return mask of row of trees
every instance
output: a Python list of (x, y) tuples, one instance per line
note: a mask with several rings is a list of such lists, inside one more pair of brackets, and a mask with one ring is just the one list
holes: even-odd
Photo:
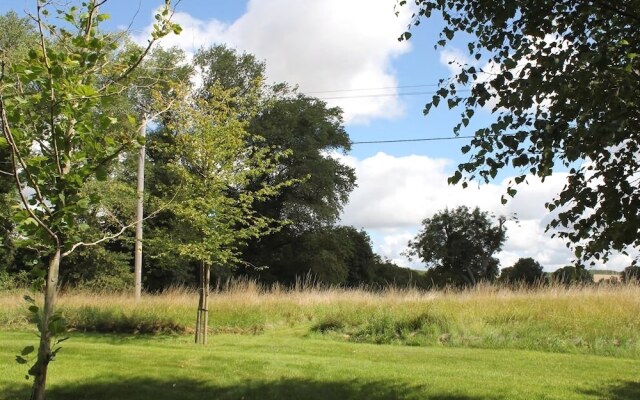
[[(56, 310), (57, 289), (64, 285), (125, 289), (133, 287), (132, 261), (140, 259), (147, 290), (159, 290), (175, 284), (201, 284), (196, 341), (206, 343), (209, 280), (211, 272), (221, 278), (240, 272), (268, 281), (294, 282), (299, 277), (310, 273), (323, 282), (352, 285), (411, 281), (411, 272), (384, 261), (373, 253), (368, 235), (354, 228), (336, 226), (336, 219), (356, 181), (353, 170), (326, 154), (330, 151), (348, 151), (350, 141), (342, 125), (341, 111), (297, 92), (287, 84), (265, 85), (263, 64), (250, 55), (238, 53), (223, 46), (200, 50), (190, 63), (179, 49), (166, 50), (152, 45), (163, 36), (181, 31), (170, 19), (171, 11), (168, 0), (156, 16), (157, 22), (148, 46), (141, 48), (128, 41), (125, 33), (100, 31), (99, 26), (108, 16), (98, 10), (105, 2), (89, 1), (80, 8), (54, 9), (49, 3), (37, 2), (37, 13), (27, 19), (11, 13), (1, 17), (0, 125), (2, 129), (0, 174), (1, 230), (0, 270), (19, 277), (28, 274), (45, 292), (44, 307), (29, 306), (39, 322), (40, 342), (29, 375), (34, 376), (33, 399), (43, 399), (48, 367), (58, 350), (54, 338), (64, 333), (64, 320)], [(144, 224), (145, 246), (131, 228)], [(24, 363), (35, 348), (27, 345), (17, 360)], [(62, 26), (51, 23), (47, 15), (59, 15), (66, 21)]]
[[(145, 211), (142, 267), (144, 288), (158, 291), (171, 285), (194, 285), (212, 269), (213, 277), (223, 279), (236, 274), (249, 275), (266, 282), (294, 283), (298, 277), (310, 274), (325, 283), (351, 285), (408, 282), (410, 273), (374, 255), (367, 234), (354, 228), (335, 226), (339, 213), (355, 183), (354, 171), (328, 155), (328, 151), (348, 151), (350, 141), (342, 125), (341, 111), (311, 97), (304, 96), (286, 84), (267, 85), (263, 82), (265, 65), (250, 54), (241, 54), (222, 46), (199, 50), (190, 64), (179, 49), (140, 49), (127, 42), (105, 54), (105, 59), (125, 60), (144, 53), (145, 57), (117, 83), (117, 93), (99, 96), (105, 104), (86, 105), (87, 118), (102, 119), (104, 125), (82, 126), (97, 137), (84, 136), (68, 147), (68, 154), (79, 154), (78, 169), (82, 162), (93, 161), (89, 174), (75, 180), (79, 185), (72, 200), (64, 193), (65, 225), (73, 228), (76, 238), (62, 248), (64, 261), (60, 266), (59, 284), (70, 286), (127, 289), (134, 283), (130, 272), (137, 240), (131, 227), (137, 223), (136, 199), (142, 196)], [(47, 239), (32, 235), (44, 230), (27, 217), (16, 219), (15, 207), (6, 206), (2, 221), (3, 252), (0, 256), (0, 270), (31, 275), (35, 279), (48, 269)], [(13, 58), (30, 57), (28, 49), (38, 47), (38, 30), (26, 20), (11, 14), (3, 17), (2, 26), (15, 27), (15, 32), (6, 31), (6, 46)], [(17, 194), (10, 172), (1, 176), (4, 202), (13, 205)], [(88, 142), (94, 147), (98, 143), (111, 151), (105, 158), (88, 160), (86, 151), (76, 149)], [(35, 158), (32, 174), (45, 157), (57, 158), (25, 145), (23, 158)], [(144, 145), (144, 196), (136, 188), (139, 177), (139, 151)], [(114, 79), (101, 71), (92, 71), (96, 79)], [(48, 197), (41, 199), (26, 198), (48, 206)], [(58, 172), (50, 170), (51, 182), (56, 181)], [(15, 63), (5, 55), (6, 69)], [(196, 88), (193, 83), (195, 75), (203, 83)], [(42, 144), (36, 136), (24, 139)], [(36, 120), (35, 111), (24, 111)], [(60, 191), (49, 196), (60, 200)], [(81, 204), (71, 211), (67, 204)], [(33, 185), (24, 181), (27, 193)], [(9, 155), (10, 146), (0, 147)], [(60, 45), (50, 37), (52, 47)], [(78, 119), (72, 114), (63, 120)], [(40, 212), (37, 203), (32, 212)]]

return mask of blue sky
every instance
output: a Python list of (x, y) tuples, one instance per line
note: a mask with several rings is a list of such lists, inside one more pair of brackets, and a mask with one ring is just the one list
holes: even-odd
[[(450, 77), (455, 67), (447, 63), (452, 60), (467, 62), (465, 40), (459, 39), (444, 49), (433, 49), (441, 23), (433, 19), (414, 28), (411, 41), (399, 43), (397, 39), (409, 22), (408, 9), (397, 18), (394, 14), (395, 0), (325, 0), (312, 2), (299, 0), (181, 0), (174, 18), (185, 29), (180, 36), (167, 38), (163, 45), (180, 47), (190, 54), (200, 47), (222, 43), (249, 52), (266, 61), (268, 79), (300, 85), (301, 90), (344, 109), (346, 128), (353, 142), (384, 140), (449, 137), (458, 119), (458, 111), (450, 111), (441, 106), (426, 117), (422, 113), (424, 105), (431, 97), (438, 79)], [(544, 233), (549, 216), (543, 206), (563, 187), (565, 174), (557, 174), (543, 184), (534, 179), (520, 189), (520, 194), (505, 206), (500, 203), (512, 171), (503, 172), (494, 183), (465, 190), (447, 185), (446, 180), (454, 171), (457, 164), (468, 159), (458, 150), (467, 142), (463, 139), (389, 144), (356, 144), (348, 155), (336, 155), (356, 169), (358, 185), (344, 211), (341, 221), (369, 231), (376, 252), (402, 265), (420, 268), (420, 263), (408, 260), (401, 254), (408, 240), (415, 236), (423, 219), (446, 207), (452, 208), (459, 205), (476, 206), (497, 215), (518, 215), (519, 222), (509, 222), (508, 239), (499, 257), (502, 267), (510, 266), (520, 257), (533, 257), (550, 271), (569, 263), (572, 255), (563, 242)], [(109, 0), (102, 10), (112, 16), (106, 27), (112, 29), (127, 27), (131, 22), (131, 35), (144, 44), (153, 20), (153, 9), (164, 2), (157, 0)], [(0, 12), (32, 8), (36, 0), (0, 0)], [(629, 259), (619, 254), (606, 267), (620, 270), (629, 264)], [(479, 110), (476, 122), (461, 135), (472, 134), (471, 127), (490, 119), (489, 110)], [(402, 93), (422, 93), (410, 96)]]

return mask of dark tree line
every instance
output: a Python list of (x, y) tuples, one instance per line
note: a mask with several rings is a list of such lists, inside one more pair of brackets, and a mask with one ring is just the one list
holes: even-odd
[[(229, 102), (224, 105), (234, 111), (247, 132), (246, 152), (260, 152), (261, 158), (278, 160), (269, 173), (255, 173), (243, 187), (226, 187), (223, 194), (229, 199), (240, 198), (263, 187), (282, 187), (273, 195), (256, 198), (251, 206), (256, 218), (261, 216), (273, 222), (269, 234), (239, 240), (231, 246), (232, 259), (218, 261), (212, 268), (213, 280), (247, 275), (266, 283), (280, 282), (288, 285), (305, 276), (322, 283), (349, 286), (369, 285), (380, 287), (390, 284), (403, 285), (413, 284), (415, 274), (380, 258), (372, 251), (370, 239), (364, 231), (336, 225), (340, 212), (355, 184), (354, 170), (326, 154), (331, 151), (346, 152), (350, 147), (350, 140), (343, 126), (341, 109), (329, 107), (322, 101), (299, 93), (285, 83), (269, 85), (264, 83), (265, 65), (250, 54), (239, 53), (222, 45), (198, 51), (192, 64), (185, 62), (183, 53), (176, 49), (158, 49), (150, 53), (132, 78), (146, 83), (133, 87), (108, 105), (113, 115), (140, 114), (153, 108), (158, 96), (145, 88), (160, 85), (167, 91), (174, 90), (178, 82), (188, 86), (192, 75), (198, 72), (204, 84), (195, 91), (197, 98), (210, 102), (213, 95), (209, 88), (228, 93)], [(193, 239), (191, 229), (171, 204), (185, 190), (183, 178), (167, 165), (175, 164), (181, 145), (176, 129), (179, 113), (171, 108), (159, 116), (147, 133), (146, 144), (145, 214), (153, 216), (144, 222), (143, 282), (146, 290), (156, 291), (175, 285), (196, 285), (198, 278), (199, 261), (180, 255), (179, 246)], [(133, 231), (129, 230), (116, 239), (80, 248), (66, 257), (60, 268), (60, 285), (68, 287), (128, 290), (131, 286), (134, 242)], [(105, 232), (115, 233), (121, 229), (120, 222), (134, 219), (137, 151), (124, 153), (119, 163), (110, 163), (101, 172), (103, 180), (91, 181), (83, 189), (83, 195), (100, 197), (100, 207), (87, 208), (76, 218), (87, 234), (96, 237)], [(45, 268), (46, 256), (27, 241), (23, 241), (10, 215), (16, 196), (15, 185), (9, 176), (0, 175), (0, 241), (0, 271), (23, 280), (38, 280)], [(9, 27), (0, 38), (4, 42), (17, 37), (16, 53), (27, 51), (30, 37), (36, 37), (31, 24), (13, 14), (3, 16), (2, 26)], [(8, 159), (7, 147), (0, 146), (3, 161)], [(137, 49), (130, 45), (125, 54), (136, 54)], [(122, 126), (135, 133), (137, 127), (132, 123), (130, 127)]]

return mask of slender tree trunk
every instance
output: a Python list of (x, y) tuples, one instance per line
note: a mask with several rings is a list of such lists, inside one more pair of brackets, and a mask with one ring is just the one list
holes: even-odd
[(204, 296), (203, 306), (204, 310), (203, 337), (203, 344), (207, 345), (208, 341), (208, 310), (210, 287), (210, 265), (208, 264), (205, 266), (204, 277), (205, 275)]
[(196, 324), (195, 341), (198, 344), (207, 344), (208, 340), (208, 307), (209, 297), (210, 275), (210, 265), (203, 262), (200, 268), (200, 277), (199, 300)]
[(38, 350), (36, 363), (29, 372), (34, 376), (34, 382), (31, 396), (31, 400), (44, 400), (48, 365), (51, 360), (51, 346), (52, 334), (49, 328), (49, 323), (55, 311), (55, 307), (57, 295), (57, 289), (59, 269), (61, 253), (60, 248), (57, 248), (54, 254), (50, 256), (48, 270), (45, 292), (42, 320), (40, 323), (40, 341)]
[[(134, 262), (135, 288), (135, 297), (136, 301), (140, 300), (142, 289), (142, 254), (143, 224), (144, 212), (143, 208), (144, 204), (144, 184), (145, 162), (145, 157), (146, 147), (143, 142), (139, 150), (137, 177), (137, 194), (136, 225), (135, 249)], [(146, 136), (147, 117), (144, 114), (142, 124), (140, 128), (140, 136), (143, 140)]]
[(195, 343), (200, 345), (202, 336), (201, 328), (202, 316), (202, 311), (204, 303), (203, 287), (204, 267), (204, 263), (201, 263), (199, 271), (199, 287), (198, 292), (199, 296), (197, 312), (195, 332)]

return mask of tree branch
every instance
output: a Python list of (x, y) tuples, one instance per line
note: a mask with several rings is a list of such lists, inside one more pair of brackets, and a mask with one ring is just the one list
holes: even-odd
[(88, 39), (93, 25), (94, 14), (98, 11), (99, 7), (104, 4), (108, 0), (103, 0), (96, 3), (96, 2), (97, 1), (93, 0), (89, 3), (88, 9), (89, 9), (87, 20), (87, 24), (84, 31), (84, 35), (85, 39)]
[[(52, 214), (50, 209), (47, 205), (41, 192), (39, 186), (34, 179), (27, 167), (26, 163), (20, 154), (19, 150), (9, 127), (4, 100), (0, 94), (0, 120), (2, 124), (2, 129), (4, 137), (11, 148), (12, 163), (13, 169), (13, 174), (18, 181), (19, 186), (18, 190), (22, 193), (22, 184), (19, 180), (19, 176), (16, 164), (16, 158), (18, 163), (24, 171), (30, 186), (34, 189), (36, 197), (38, 200), (39, 204), (43, 206), (48, 215)], [(24, 207), (29, 208), (28, 202), (26, 202)]]
[(2, 123), (2, 129), (4, 135), (11, 147), (11, 156), (13, 168), (13, 172), (12, 175), (16, 184), (18, 192), (25, 209), (30, 216), (53, 240), (56, 244), (56, 246), (59, 246), (59, 238), (32, 210), (28, 201), (23, 192), (23, 187), (17, 169), (16, 155), (22, 163), (24, 162), (17, 152), (17, 148), (14, 141), (9, 128), (4, 104), (2, 97), (0, 95), (0, 115)]
[(588, 0), (587, 2), (592, 4), (600, 8), (613, 12), (638, 21), (640, 21), (640, 14), (629, 12), (627, 7), (625, 5), (625, 11), (615, 6), (617, 5), (612, 5), (610, 0), (605, 1), (605, 2), (597, 0)]
[(164, 205), (147, 216), (139, 220), (136, 220), (126, 225), (122, 225), (122, 228), (117, 232), (113, 234), (106, 235), (99, 239), (95, 241), (91, 242), (80, 242), (76, 243), (67, 251), (61, 254), (61, 257), (65, 257), (69, 255), (79, 247), (83, 246), (88, 247), (97, 245), (103, 242), (117, 238), (126, 232), (126, 230), (137, 225), (139, 223), (145, 221), (154, 217), (162, 211), (166, 209), (173, 202), (179, 192), (177, 190), (173, 197)]
[[(40, 43), (40, 47), (42, 51), (43, 60), (46, 68), (50, 86), (50, 100), (52, 105), (55, 104), (55, 93), (53, 85), (53, 77), (51, 71), (51, 65), (47, 53), (42, 17), (42, 10), (46, 5), (38, 1), (37, 10), (37, 16), (35, 19), (38, 27)], [(54, 110), (52, 106), (50, 106), (50, 121), (49, 121), (56, 166), (60, 175), (63, 175), (62, 165), (60, 160), (55, 129), (55, 125)]]
[[(161, 36), (151, 38), (147, 46), (142, 53), (135, 62), (126, 69), (124, 73), (115, 79), (114, 78), (114, 82), (118, 82), (126, 78), (131, 72), (137, 68), (149, 52), (156, 41), (162, 36), (166, 35), (166, 32), (161, 34)], [(169, 23), (175, 12), (175, 8), (173, 8), (168, 18), (164, 22)], [(165, 0), (165, 7), (169, 8), (170, 0)], [(176, 1), (176, 7), (180, 2), (181, 0)]]

